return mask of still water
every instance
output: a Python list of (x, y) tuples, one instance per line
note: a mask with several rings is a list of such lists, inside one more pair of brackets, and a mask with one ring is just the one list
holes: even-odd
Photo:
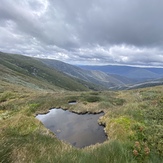
[(40, 114), (35, 117), (40, 120), (44, 125), (45, 127), (49, 129), (56, 135), (58, 139), (63, 140), (78, 148), (83, 148), (83, 147), (95, 144), (104, 142), (107, 138), (104, 132), (104, 127), (99, 125), (98, 122), (99, 117), (104, 115), (104, 113), (92, 114), (79, 114), (73, 113), (67, 110), (59, 109), (52, 109), (46, 114)]

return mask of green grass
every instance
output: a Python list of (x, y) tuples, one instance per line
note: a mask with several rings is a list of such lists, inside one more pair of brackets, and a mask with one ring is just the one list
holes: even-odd
[[(91, 86), (91, 84), (69, 76), (47, 66), (40, 61), (36, 59), (33, 58), (20, 55), (13, 54), (9, 54), (0, 52), (0, 74), (3, 79), (8, 81), (26, 86), (29, 84), (29, 87), (38, 87), (38, 89), (43, 89), (47, 90), (47, 89), (51, 90), (61, 89), (73, 91), (88, 91)], [(96, 89), (96, 88), (95, 84), (94, 86), (93, 84), (92, 89)]]
[[(43, 163), (47, 162), (72, 163), (91, 163), (89, 162), (106, 163), (110, 162), (117, 163), (159, 163), (163, 162), (163, 143), (162, 139), (163, 135), (163, 88), (162, 86), (150, 88), (126, 91), (121, 91), (117, 92), (107, 91), (95, 92), (91, 91), (83, 92), (73, 92), (62, 90), (56, 90), (54, 91), (46, 89), (40, 90), (33, 88), (26, 87), (1, 80), (0, 85), (0, 162), (4, 163), (11, 162), (36, 162)], [(75, 112), (97, 112), (104, 111), (105, 115), (99, 119), (99, 123), (106, 125), (105, 126), (105, 131), (109, 139), (102, 144), (93, 145), (82, 149), (77, 149), (66, 143), (57, 139), (54, 134), (44, 127), (35, 117), (36, 114), (41, 113), (46, 113), (49, 109), (55, 107), (60, 107), (71, 110)], [(76, 105), (69, 105), (68, 101), (77, 101)]]

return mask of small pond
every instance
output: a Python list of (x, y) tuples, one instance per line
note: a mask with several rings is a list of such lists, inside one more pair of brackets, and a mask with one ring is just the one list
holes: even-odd
[(107, 138), (104, 131), (104, 127), (99, 125), (98, 122), (99, 117), (104, 115), (104, 113), (92, 114), (87, 113), (85, 114), (78, 114), (71, 112), (67, 110), (59, 109), (52, 109), (46, 114), (40, 114), (35, 117), (40, 120), (44, 125), (45, 127), (49, 129), (56, 135), (58, 139), (63, 140), (78, 148), (82, 148), (91, 145), (104, 142)]

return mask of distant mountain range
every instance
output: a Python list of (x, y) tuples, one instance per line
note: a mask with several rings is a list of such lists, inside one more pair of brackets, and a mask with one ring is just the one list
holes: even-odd
[(125, 66), (110, 66), (112, 65), (106, 66), (76, 66), (72, 65), (56, 60), (42, 59), (38, 59), (41, 61), (48, 66), (49, 66), (62, 72), (63, 72), (68, 75), (79, 79), (99, 85), (103, 86), (109, 89), (132, 89), (141, 87), (145, 87), (149, 86), (158, 85), (162, 84), (163, 74), (163, 68), (144, 68)]
[(126, 66), (76, 66), (65, 63), (57, 60), (43, 59), (28, 57), (22, 55), (10, 54), (0, 52), (0, 79), (6, 81), (28, 86), (28, 87), (32, 87), (40, 89), (45, 89), (43, 88), (55, 90), (63, 89), (77, 91), (87, 90), (91, 90), (120, 89), (131, 89), (144, 87), (163, 84), (163, 68), (142, 68)]
[(79, 67), (68, 64), (57, 60), (42, 59), (38, 59), (48, 66), (52, 68), (57, 69), (59, 71), (63, 72), (68, 75), (85, 81), (88, 82), (103, 86), (104, 87), (108, 88), (120, 86), (125, 86), (126, 84), (124, 82), (113, 76), (105, 73), (101, 71), (97, 70), (85, 70)]
[(142, 80), (146, 80), (151, 79), (162, 78), (163, 76), (163, 68), (142, 68), (138, 67), (124, 66), (111, 65), (101, 66), (88, 66), (90, 65), (82, 66), (84, 65), (78, 67), (89, 70), (98, 70), (104, 72), (108, 74), (111, 74), (118, 75), (126, 77), (130, 79), (139, 80), (137, 81)]

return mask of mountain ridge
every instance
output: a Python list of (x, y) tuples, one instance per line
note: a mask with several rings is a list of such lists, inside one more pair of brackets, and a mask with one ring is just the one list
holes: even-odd
[[(26, 83), (30, 82), (38, 87), (42, 88), (46, 87), (53, 90), (60, 89), (72, 90), (77, 91), (84, 91), (92, 89), (100, 89), (94, 85), (90, 83), (79, 80), (78, 80), (67, 75), (57, 70), (51, 68), (34, 58), (15, 54), (9, 54), (0, 52), (0, 65), (1, 73), (0, 71), (1, 79), (2, 80), (6, 80), (9, 82), (13, 81), (14, 83), (14, 80), (21, 84), (25, 82)], [(9, 78), (13, 80), (8, 80)]]
[[(149, 86), (154, 85), (158, 85), (162, 84), (163, 74), (162, 69), (156, 69), (152, 68), (148, 69), (134, 67), (122, 66), (79, 66), (79, 67), (56, 60), (35, 58), (16, 54), (11, 54), (0, 52), (0, 71), (1, 69), (0, 75), (3, 80), (8, 80), (8, 82), (14, 82), (19, 83), (33, 87), (37, 87), (38, 89), (42, 89), (46, 87), (49, 89), (63, 89), (76, 91), (97, 90), (114, 89), (112, 90), (125, 89), (129, 89), (140, 88)], [(108, 72), (115, 72), (117, 73), (108, 74)]]
[(98, 70), (85, 70), (79, 67), (65, 63), (61, 61), (48, 59), (38, 59), (40, 60), (47, 65), (60, 71), (64, 72), (64, 73), (77, 78), (84, 80), (88, 82), (91, 82), (95, 84), (101, 85), (108, 88), (115, 87), (120, 86), (118, 85), (125, 86), (125, 83), (115, 78), (114, 77), (103, 72)]
[(81, 68), (89, 70), (99, 70), (113, 76), (116, 75), (122, 76), (128, 79), (129, 80), (137, 82), (142, 82), (155, 79), (163, 78), (163, 68), (150, 68), (134, 67), (128, 66), (112, 65), (96, 66), (90, 65), (92, 66), (86, 65), (77, 65)]

